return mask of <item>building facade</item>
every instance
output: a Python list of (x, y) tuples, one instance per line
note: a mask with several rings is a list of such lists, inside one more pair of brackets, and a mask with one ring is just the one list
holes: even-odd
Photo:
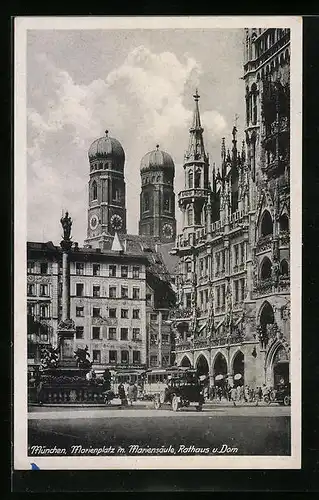
[[(64, 357), (72, 358), (74, 352), (66, 352), (87, 347), (94, 369), (144, 369), (149, 366), (169, 365), (171, 361), (172, 339), (167, 319), (169, 310), (175, 303), (175, 294), (171, 287), (169, 274), (161, 254), (160, 234), (167, 245), (176, 231), (173, 182), (175, 165), (169, 155), (156, 150), (155, 159), (160, 165), (149, 162), (149, 169), (155, 168), (156, 176), (149, 179), (147, 188), (154, 207), (151, 211), (153, 224), (159, 230), (151, 235), (126, 235), (126, 213), (124, 168), (125, 154), (121, 144), (106, 133), (105, 137), (95, 140), (89, 149), (89, 188), (87, 237), (83, 247), (70, 243), (70, 248), (67, 252), (67, 286), (63, 286), (63, 248), (52, 243), (27, 242), (28, 363), (30, 368), (41, 363), (41, 348), (51, 345), (56, 348), (59, 341), (58, 331), (62, 316), (63, 305), (66, 301), (65, 292), (67, 288), (68, 315), (74, 323), (75, 333), (74, 342), (65, 342)], [(164, 210), (173, 232), (164, 236), (161, 216)], [(145, 168), (146, 160), (145, 156), (141, 163)], [(141, 221), (146, 214), (141, 212)], [(170, 206), (165, 206), (168, 198)]]
[(256, 386), (264, 384), (275, 385), (279, 380), (290, 381), (290, 358), (289, 199), (289, 151), (290, 115), (289, 74), (290, 30), (270, 29), (247, 29), (244, 74), (246, 93), (246, 118), (245, 141), (239, 149), (237, 142), (237, 128), (233, 128), (231, 149), (227, 150), (224, 138), (222, 142), (220, 166), (213, 165), (210, 176), (208, 157), (205, 149), (198, 102), (199, 96), (196, 91), (193, 123), (190, 132), (189, 146), (184, 160), (185, 188), (179, 194), (179, 205), (183, 214), (183, 227), (173, 252), (179, 257), (178, 288), (178, 307), (171, 315), (176, 336), (176, 364), (197, 366), (199, 372), (209, 375), (210, 383), (238, 383)]

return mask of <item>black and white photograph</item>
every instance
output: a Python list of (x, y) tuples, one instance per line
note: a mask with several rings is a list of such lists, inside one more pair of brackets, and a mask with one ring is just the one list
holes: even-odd
[(15, 18), (15, 171), (14, 456), (16, 469), (95, 469), (204, 468), (300, 469), (301, 416), (301, 330), (300, 326), (301, 250), (301, 19), (297, 17), (131, 17)]

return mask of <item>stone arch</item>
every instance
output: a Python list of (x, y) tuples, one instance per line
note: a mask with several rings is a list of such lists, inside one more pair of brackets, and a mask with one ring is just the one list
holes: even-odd
[(264, 257), (262, 261), (260, 266), (260, 270), (259, 275), (261, 280), (271, 279), (272, 269), (272, 264), (269, 258), (268, 257)]
[(199, 376), (204, 375), (208, 375), (209, 373), (209, 363), (205, 355), (201, 353), (197, 358), (195, 364), (197, 372)]
[(273, 231), (273, 223), (272, 218), (269, 211), (266, 209), (263, 213), (261, 219), (260, 226), (260, 230), (261, 236), (264, 236), (271, 235)]
[[(234, 378), (234, 385), (244, 385), (245, 377), (245, 361), (243, 352), (239, 349), (234, 353), (234, 354), (231, 361), (231, 365)], [(240, 378), (237, 376), (241, 375), (241, 377)]]
[(266, 362), (266, 371), (267, 383), (273, 386), (277, 386), (279, 384), (288, 384), (290, 381), (290, 376), (289, 372), (290, 366), (289, 353), (285, 346), (281, 341), (277, 340), (271, 347), (267, 355)]
[(212, 366), (215, 383), (220, 381), (215, 380), (217, 379), (215, 378), (219, 376), (217, 375), (222, 375), (223, 377), (220, 382), (225, 382), (227, 377), (228, 371), (228, 367), (226, 358), (222, 352), (218, 351), (214, 359)]
[(182, 359), (179, 366), (184, 367), (190, 367), (190, 368), (192, 367), (192, 363), (188, 355), (186, 354), (185, 354)]
[(274, 312), (272, 307), (270, 303), (266, 300), (262, 305), (259, 311), (258, 320), (259, 325), (263, 326), (264, 325), (269, 324), (273, 324), (275, 320), (274, 319)]

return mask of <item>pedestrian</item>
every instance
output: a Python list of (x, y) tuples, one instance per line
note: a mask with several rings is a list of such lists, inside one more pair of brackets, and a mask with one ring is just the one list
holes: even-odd
[(118, 387), (118, 393), (119, 397), (121, 400), (121, 406), (127, 406), (128, 402), (127, 401), (126, 395), (123, 383), (120, 383)]
[(237, 401), (240, 402), (241, 398), (241, 387), (242, 386), (238, 385), (236, 391), (237, 389)]
[(137, 389), (136, 385), (132, 382), (131, 382), (128, 388), (128, 400), (131, 406), (132, 406), (134, 401), (136, 401), (137, 397)]
[(244, 394), (245, 402), (249, 402), (249, 398), (250, 400), (249, 396), (250, 390), (248, 385), (245, 386)]
[(231, 401), (232, 401), (234, 406), (236, 406), (237, 392), (236, 388), (234, 385), (231, 389), (230, 393), (231, 397)]

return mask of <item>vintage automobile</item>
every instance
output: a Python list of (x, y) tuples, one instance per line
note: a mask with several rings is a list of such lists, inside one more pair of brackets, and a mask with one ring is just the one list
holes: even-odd
[(264, 401), (268, 404), (275, 403), (286, 406), (290, 406), (291, 404), (291, 399), (290, 384), (280, 384), (270, 391), (268, 395), (264, 397)]
[(197, 375), (196, 370), (192, 369), (185, 369), (181, 370), (178, 370), (170, 375), (163, 389), (154, 395), (154, 408), (157, 409), (166, 404), (170, 405), (175, 412), (184, 407), (194, 406), (197, 411), (201, 411), (204, 403), (203, 388)]

